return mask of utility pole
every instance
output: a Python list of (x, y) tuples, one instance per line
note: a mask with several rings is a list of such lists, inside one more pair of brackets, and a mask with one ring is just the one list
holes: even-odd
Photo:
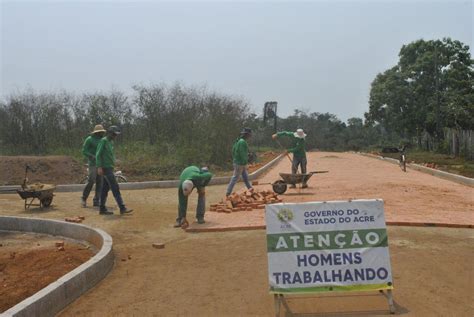
[(436, 99), (436, 140), (438, 144), (440, 140), (441, 129), (440, 114), (440, 103), (439, 84), (439, 80), (438, 59), (438, 52), (436, 42), (435, 44), (435, 48), (434, 52), (435, 54), (434, 58), (435, 70), (434, 76), (435, 74), (435, 79)]

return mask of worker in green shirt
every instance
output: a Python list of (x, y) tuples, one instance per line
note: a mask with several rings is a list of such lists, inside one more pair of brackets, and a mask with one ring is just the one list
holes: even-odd
[(198, 200), (196, 211), (196, 219), (199, 224), (204, 224), (205, 222), (204, 218), (205, 210), (205, 188), (209, 183), (213, 175), (208, 171), (207, 167), (199, 168), (195, 166), (189, 166), (183, 170), (180, 176), (180, 182), (178, 188), (178, 197), (179, 201), (178, 210), (178, 217), (174, 226), (175, 227), (181, 227), (186, 220), (187, 207), (188, 203), (188, 198), (194, 188), (197, 188)]
[(102, 176), (97, 174), (96, 159), (96, 152), (98, 144), (104, 135), (106, 131), (101, 124), (95, 126), (92, 132), (85, 140), (82, 149), (82, 153), (84, 157), (88, 160), (88, 181), (83, 191), (81, 199), (81, 204), (84, 209), (87, 205), (87, 199), (90, 193), (92, 188), (95, 183), (95, 194), (93, 200), (93, 206), (98, 208), (102, 185)]
[(230, 181), (227, 187), (226, 196), (228, 196), (232, 193), (233, 189), (239, 178), (241, 176), (246, 186), (249, 190), (253, 190), (252, 186), (248, 179), (248, 170), (247, 172), (248, 157), (249, 153), (247, 140), (251, 137), (252, 132), (250, 128), (244, 128), (241, 132), (239, 137), (234, 143), (232, 149), (232, 154), (234, 171)]
[[(306, 135), (302, 129), (297, 129), (297, 132), (291, 132), (285, 131), (276, 133), (272, 135), (272, 139), (275, 140), (280, 137), (289, 137), (292, 142), (292, 147), (286, 150), (287, 153), (293, 153), (292, 169), (292, 173), (296, 174), (298, 170), (298, 166), (300, 166), (302, 174), (306, 174), (307, 170), (307, 163), (305, 143), (305, 139)], [(306, 182), (302, 184), (302, 188), (308, 188)], [(290, 188), (295, 188), (295, 185), (291, 185)]]
[(120, 214), (125, 214), (130, 213), (134, 210), (126, 208), (121, 195), (118, 183), (115, 178), (114, 171), (115, 159), (113, 141), (120, 133), (118, 126), (110, 126), (107, 130), (106, 137), (102, 138), (98, 145), (96, 155), (96, 163), (99, 175), (103, 175), (104, 179), (100, 200), (100, 214), (107, 215), (113, 214), (113, 212), (109, 212), (105, 206), (109, 190), (111, 190), (120, 209)]

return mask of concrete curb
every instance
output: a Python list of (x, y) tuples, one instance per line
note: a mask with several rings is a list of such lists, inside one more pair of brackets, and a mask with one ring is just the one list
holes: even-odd
[[(446, 223), (424, 222), (402, 221), (387, 221), (386, 224), (388, 226), (399, 226), (422, 227), (427, 227), (450, 228), (463, 228), (470, 229), (474, 228), (474, 226), (470, 224), (456, 224)], [(236, 231), (253, 230), (257, 230), (266, 229), (266, 225), (248, 225), (250, 226), (226, 227), (204, 228), (189, 228), (185, 229), (186, 232), (193, 233), (215, 232)]]
[(92, 244), (98, 248), (99, 252), (86, 262), (33, 295), (4, 312), (1, 316), (29, 317), (32, 316), (54, 316), (72, 302), (103, 279), (110, 271), (114, 264), (114, 256), (112, 248), (113, 241), (110, 235), (100, 229), (96, 229), (83, 225), (52, 220), (20, 217), (16, 217), (0, 216), (0, 230), (30, 232), (61, 236), (72, 239), (86, 241)]
[[(120, 183), (120, 190), (132, 190), (154, 188), (177, 188), (179, 184), (179, 180), (165, 180), (163, 181), (154, 181), (136, 182)], [(285, 155), (281, 154), (280, 155), (259, 169), (249, 175), (249, 180), (253, 180), (257, 178), (267, 171), (281, 159)], [(56, 192), (78, 192), (83, 191), (85, 184), (69, 184), (65, 185), (56, 185)], [(229, 184), (231, 176), (226, 176), (224, 177), (218, 177), (212, 178), (209, 185), (216, 185)], [(5, 193), (16, 193), (15, 190), (20, 188), (18, 186), (0, 186), (0, 194)]]
[[(430, 168), (417, 164), (412, 163), (408, 163), (406, 167), (437, 177), (451, 181), (464, 185), (474, 187), (474, 178), (471, 178), (442, 171), (436, 169)], [(399, 165), (399, 161), (395, 159), (386, 157), (379, 156), (367, 153), (357, 152), (357, 154), (364, 156), (381, 160)]]

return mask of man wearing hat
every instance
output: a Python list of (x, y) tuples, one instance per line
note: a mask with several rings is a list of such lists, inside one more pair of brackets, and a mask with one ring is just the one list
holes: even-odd
[[(307, 169), (307, 164), (305, 144), (305, 139), (306, 135), (302, 129), (297, 129), (296, 132), (291, 132), (285, 131), (276, 133), (272, 135), (272, 139), (276, 140), (277, 138), (282, 137), (289, 137), (292, 141), (292, 148), (287, 149), (287, 153), (293, 153), (292, 169), (292, 173), (296, 174), (298, 170), (298, 166), (301, 166), (301, 174), (306, 174)], [(302, 183), (302, 188), (306, 188), (308, 187), (306, 183)], [(295, 188), (295, 185), (291, 185), (290, 188)]]
[(103, 175), (104, 179), (100, 200), (100, 214), (107, 215), (113, 214), (113, 212), (109, 212), (105, 206), (109, 190), (111, 190), (120, 209), (120, 214), (125, 214), (130, 213), (134, 210), (126, 208), (121, 195), (119, 187), (114, 174), (115, 157), (114, 152), (113, 141), (120, 133), (118, 126), (111, 126), (107, 129), (107, 133), (105, 137), (101, 139), (97, 147), (96, 158), (97, 171), (99, 175)]
[(180, 181), (178, 189), (178, 197), (179, 201), (178, 210), (178, 217), (174, 226), (175, 227), (181, 227), (185, 223), (187, 210), (188, 198), (195, 187), (197, 188), (198, 200), (196, 211), (196, 219), (199, 224), (204, 224), (205, 202), (205, 186), (207, 186), (213, 175), (208, 171), (207, 167), (199, 168), (195, 166), (189, 166), (183, 170), (180, 176)]
[(234, 143), (232, 149), (232, 154), (234, 171), (229, 184), (226, 192), (226, 196), (228, 196), (232, 193), (233, 189), (239, 178), (241, 175), (245, 184), (248, 189), (253, 189), (248, 179), (247, 165), (248, 163), (248, 154), (249, 154), (247, 141), (251, 136), (252, 132), (250, 128), (244, 128), (241, 132), (239, 137)]
[(102, 125), (98, 124), (94, 128), (92, 132), (85, 140), (82, 148), (82, 152), (83, 156), (87, 158), (88, 162), (88, 168), (89, 172), (88, 177), (88, 181), (83, 191), (83, 194), (81, 198), (81, 204), (84, 209), (87, 205), (87, 199), (94, 184), (96, 185), (95, 190), (95, 194), (93, 200), (93, 207), (99, 207), (99, 202), (102, 184), (102, 176), (97, 174), (96, 161), (96, 152), (98, 144), (106, 132)]

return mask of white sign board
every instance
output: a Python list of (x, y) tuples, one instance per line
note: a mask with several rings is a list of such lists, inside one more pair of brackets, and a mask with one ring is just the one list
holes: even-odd
[(355, 200), (353, 201), (338, 201), (299, 203), (291, 204), (286, 203), (266, 205), (267, 247), (270, 289), (270, 293), (301, 293), (343, 291), (382, 290), (393, 288), (385, 220), (382, 200)]

